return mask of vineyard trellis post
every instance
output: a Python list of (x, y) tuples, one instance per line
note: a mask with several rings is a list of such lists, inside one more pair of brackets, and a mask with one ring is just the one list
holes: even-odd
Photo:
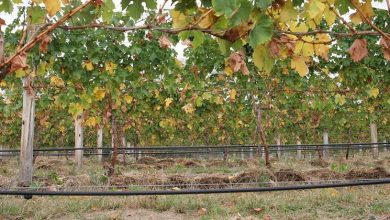
[(82, 128), (83, 117), (82, 113), (78, 115), (77, 114), (75, 121), (75, 149), (76, 147), (75, 154), (75, 158), (77, 169), (81, 169), (83, 164), (83, 126)]
[(101, 163), (102, 161), (102, 157), (103, 149), (102, 151), (103, 143), (103, 126), (99, 125), (97, 131), (97, 148), (98, 148), (97, 152), (98, 156), (97, 154), (98, 162)]
[[(372, 123), (374, 122), (370, 123), (371, 142), (372, 143), (378, 143), (378, 140), (377, 127), (376, 123)], [(379, 153), (378, 146), (379, 145), (375, 144), (373, 145), (372, 146), (372, 150), (374, 159), (378, 159), (379, 157)]]
[(282, 153), (280, 145), (281, 145), (281, 138), (280, 133), (278, 133), (276, 138), (277, 150), (277, 157), (280, 159), (282, 157)]
[(326, 146), (329, 144), (329, 134), (327, 129), (326, 128), (323, 132), (323, 145), (324, 143), (323, 152), (323, 157), (325, 160), (328, 159), (329, 153), (328, 147), (330, 146)]
[(297, 137), (297, 159), (300, 159), (298, 160), (302, 159), (302, 155), (301, 144), (301, 139), (300, 141), (299, 137)]
[[(30, 186), (32, 182), (33, 158), (33, 151), (34, 131), (35, 123), (34, 125), (35, 113), (35, 91), (33, 85), (33, 75), (35, 75), (36, 68), (32, 64), (32, 70), (33, 74), (26, 73), (26, 76), (22, 78), (23, 90), (23, 98), (22, 121), (21, 137), (20, 160), (20, 173), (18, 185), (21, 186)], [(27, 38), (30, 39), (38, 27), (34, 26), (28, 25), (27, 30)]]

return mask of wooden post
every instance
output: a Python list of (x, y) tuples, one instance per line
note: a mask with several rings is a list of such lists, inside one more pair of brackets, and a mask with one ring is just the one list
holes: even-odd
[(276, 144), (278, 145), (277, 150), (277, 157), (280, 159), (282, 157), (282, 153), (280, 145), (281, 145), (281, 138), (279, 133), (276, 138)]
[(83, 149), (83, 126), (82, 128), (83, 115), (81, 114), (77, 116), (75, 120), (75, 149), (76, 147), (75, 154), (75, 158), (77, 169), (81, 169), (83, 164), (83, 152), (84, 154), (82, 147)]
[[(376, 123), (370, 123), (371, 139), (371, 143), (378, 143), (378, 140), (377, 127)], [(379, 145), (375, 144), (373, 145), (372, 146), (372, 150), (374, 159), (378, 159), (379, 157), (379, 153), (378, 146)]]
[(101, 149), (103, 146), (103, 126), (99, 126), (97, 132), (97, 148), (98, 148), (97, 152), (98, 156), (97, 154), (98, 162), (100, 163), (102, 162), (103, 150)]
[(22, 125), (21, 138), (20, 161), (20, 173), (19, 186), (30, 186), (32, 182), (32, 176), (33, 154), (33, 147), (34, 129), (35, 107), (35, 92), (32, 87), (32, 80), (31, 76), (27, 76), (22, 79), (23, 85), (23, 102)]
[(297, 159), (300, 159), (298, 160), (302, 159), (302, 152), (300, 144), (301, 146), (301, 140), (298, 139), (297, 142)]
[[(323, 143), (324, 145), (328, 145), (329, 143), (329, 137), (327, 129), (325, 129), (323, 133)], [(323, 149), (323, 158), (326, 159), (328, 158), (329, 154), (329, 146), (324, 146)]]

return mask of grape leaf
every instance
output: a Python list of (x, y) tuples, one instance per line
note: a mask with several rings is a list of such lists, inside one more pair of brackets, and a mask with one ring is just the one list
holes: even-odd
[(258, 21), (256, 26), (254, 28), (250, 33), (249, 38), (249, 44), (254, 48), (255, 48), (259, 45), (271, 40), (273, 33), (273, 26), (272, 19), (268, 16), (264, 14), (262, 15), (261, 15)]

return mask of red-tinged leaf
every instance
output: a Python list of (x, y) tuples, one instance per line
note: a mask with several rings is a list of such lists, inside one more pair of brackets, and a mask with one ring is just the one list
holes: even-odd
[(244, 75), (248, 75), (249, 73), (249, 71), (244, 60), (244, 55), (243, 55), (240, 53), (235, 52), (230, 55), (228, 60), (229, 66), (233, 71), (234, 72), (236, 72), (241, 71)]
[(354, 62), (358, 62), (368, 55), (367, 45), (367, 41), (364, 39), (356, 39), (352, 45), (348, 50), (349, 53), (351, 57)]
[(164, 35), (159, 38), (159, 43), (161, 48), (165, 49), (170, 48), (168, 47), (172, 44), (171, 43), (168, 37)]
[(14, 58), (11, 62), (11, 66), (9, 71), (10, 73), (14, 72), (19, 69), (22, 68), (26, 68), (27, 66), (27, 54), (24, 52), (22, 52)]
[(152, 32), (150, 31), (148, 32), (147, 32), (146, 36), (148, 40), (152, 40), (154, 37)]
[(263, 220), (272, 220), (272, 217), (268, 215), (266, 216), (264, 216)]
[(4, 21), (1, 17), (0, 19), (0, 29), (1, 27), (1, 26), (6, 25), (5, 20)]
[(280, 46), (278, 42), (274, 39), (270, 42), (269, 46), (269, 50), (272, 56), (274, 57), (278, 57), (279, 55), (280, 50)]
[(42, 40), (40, 45), (39, 52), (44, 54), (47, 53), (48, 49), (48, 46), (49, 44), (52, 40), (50, 36), (46, 35)]
[[(385, 59), (389, 60), (390, 62), (390, 40), (388, 38), (382, 37), (380, 41), (380, 45), (382, 46)], [(389, 34), (388, 36), (390, 36)]]

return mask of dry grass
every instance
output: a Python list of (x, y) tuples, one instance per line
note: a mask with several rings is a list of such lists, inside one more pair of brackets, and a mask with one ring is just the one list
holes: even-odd
[[(0, 218), (11, 219), (238, 219), (261, 219), (268, 215), (275, 219), (368, 219), (371, 215), (383, 220), (390, 215), (390, 184), (380, 186), (357, 187), (338, 189), (324, 189), (300, 191), (262, 193), (249, 193), (214, 195), (151, 196), (129, 197), (35, 197), (31, 200), (25, 200), (21, 197), (9, 196), (0, 197)], [(128, 176), (152, 177), (159, 179), (164, 176), (175, 181), (189, 181), (188, 176), (194, 176), (200, 179), (206, 176), (214, 176), (214, 179), (203, 179), (203, 181), (226, 181), (225, 177), (235, 176), (235, 182), (241, 182), (247, 179), (256, 178), (260, 179), (265, 176), (269, 179), (273, 178), (269, 172), (262, 167), (262, 161), (250, 160), (242, 161), (231, 158), (228, 162), (184, 159), (178, 160), (157, 160), (153, 163), (132, 162), (126, 166), (120, 165), (116, 168), (118, 172)], [(360, 176), (364, 172), (376, 171), (376, 167), (382, 167), (385, 173), (389, 171), (389, 155), (382, 155), (382, 159), (373, 161), (370, 156), (356, 156), (352, 160), (348, 161), (335, 157), (324, 167), (308, 160), (297, 160), (293, 159), (274, 161), (272, 173), (280, 172), (278, 178), (284, 178), (334, 179), (347, 176), (353, 173)], [(105, 170), (101, 167), (96, 165), (93, 158), (87, 160), (83, 169), (79, 171), (75, 170), (73, 161), (59, 160), (41, 158), (35, 163), (34, 178), (36, 185), (54, 184), (68, 186), (89, 184), (98, 185), (104, 185), (110, 182), (104, 174)], [(0, 171), (0, 176), (11, 179), (17, 176), (17, 160), (3, 162)], [(291, 172), (291, 168), (298, 172)]]

